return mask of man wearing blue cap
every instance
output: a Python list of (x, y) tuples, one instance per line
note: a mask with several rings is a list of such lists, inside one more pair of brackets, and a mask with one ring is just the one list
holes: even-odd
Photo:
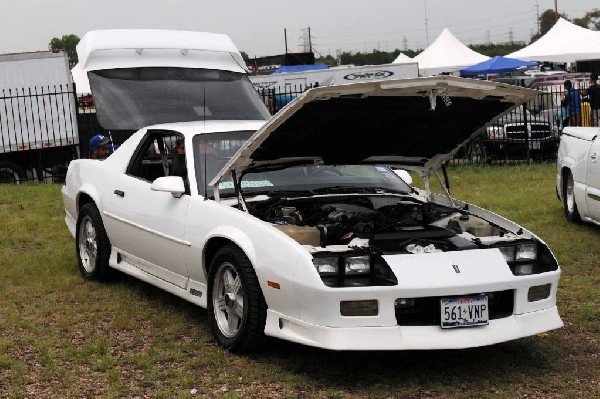
[(107, 158), (109, 154), (109, 139), (101, 134), (97, 134), (91, 138), (89, 143), (90, 153), (90, 158), (95, 159), (101, 160)]

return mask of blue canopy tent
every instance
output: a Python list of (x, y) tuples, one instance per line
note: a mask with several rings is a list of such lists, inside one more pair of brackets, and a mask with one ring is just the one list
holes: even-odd
[(460, 72), (461, 76), (486, 75), (496, 73), (516, 71), (517, 68), (537, 65), (537, 63), (499, 56), (497, 56), (490, 59), (463, 69)]

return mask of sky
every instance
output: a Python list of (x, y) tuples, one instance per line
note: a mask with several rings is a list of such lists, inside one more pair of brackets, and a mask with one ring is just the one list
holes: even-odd
[[(71, 34), (82, 37), (87, 31), (101, 29), (130, 28), (174, 29), (223, 33), (229, 35), (240, 50), (253, 57), (281, 54), (286, 52), (285, 32), (287, 32), (287, 51), (292, 52), (303, 51), (308, 42), (309, 27), (312, 46), (317, 55), (334, 55), (338, 52), (371, 52), (374, 48), (383, 51), (427, 48), (446, 26), (464, 44), (496, 43), (513, 41), (528, 41), (531, 35), (537, 31), (537, 13), (554, 7), (555, 0), (336, 0), (304, 0), (300, 2), (264, 0), (252, 1), (228, 0), (171, 0), (165, 1), (131, 0), (0, 0), (0, 54), (46, 50), (51, 38)], [(559, 12), (567, 14), (570, 18), (580, 17), (594, 8), (600, 8), (599, 0), (557, 0)]]

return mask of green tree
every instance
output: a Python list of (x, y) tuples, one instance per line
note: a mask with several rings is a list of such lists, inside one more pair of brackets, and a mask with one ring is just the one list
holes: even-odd
[(68, 56), (69, 62), (69, 67), (71, 68), (77, 64), (78, 60), (77, 52), (76, 51), (76, 47), (80, 40), (79, 36), (72, 34), (67, 35), (63, 35), (61, 38), (53, 37), (50, 41), (48, 46), (49, 50), (62, 50), (66, 52)]
[(573, 19), (573, 23), (582, 27), (589, 29), (600, 31), (600, 9), (593, 9), (585, 14), (582, 18), (577, 18)]
[[(546, 33), (553, 27), (557, 20), (556, 17), (556, 13), (551, 9), (546, 9), (539, 17), (540, 31), (536, 34), (531, 37), (530, 43), (534, 42)], [(570, 21), (570, 19), (567, 15), (563, 13), (559, 13), (559, 16), (565, 19)]]

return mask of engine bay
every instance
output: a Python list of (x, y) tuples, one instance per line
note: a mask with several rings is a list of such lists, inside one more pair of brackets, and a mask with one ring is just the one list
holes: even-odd
[(482, 248), (487, 246), (483, 241), (490, 241), (490, 237), (501, 240), (517, 237), (512, 233), (477, 216), (470, 214), (465, 210), (429, 202), (424, 202), (409, 196), (362, 195), (337, 196), (306, 198), (270, 198), (264, 201), (248, 202), (248, 209), (251, 214), (269, 223), (294, 239), (301, 244), (329, 250), (336, 246), (346, 246), (351, 249), (359, 246), (368, 247), (382, 254), (403, 253), (421, 253)]

